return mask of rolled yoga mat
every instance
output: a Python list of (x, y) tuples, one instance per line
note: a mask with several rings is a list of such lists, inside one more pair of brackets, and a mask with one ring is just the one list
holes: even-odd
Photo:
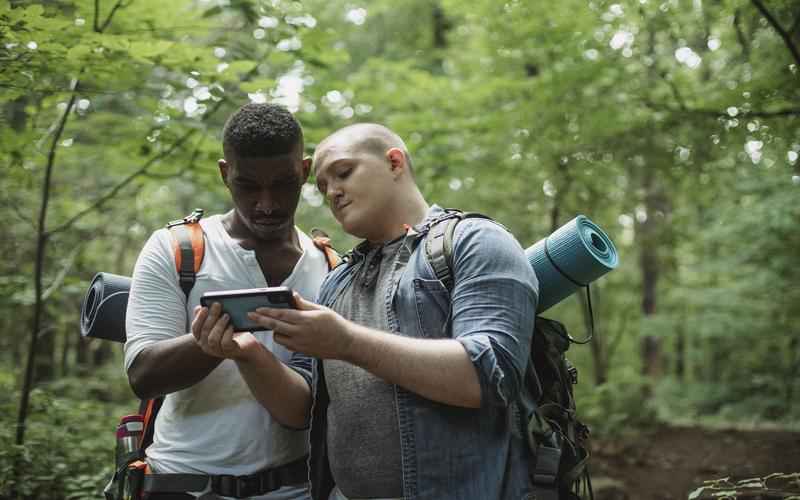
[[(617, 252), (612, 242), (605, 232), (583, 215), (579, 215), (547, 237), (524, 251), (539, 280), (539, 299), (537, 313), (541, 313), (572, 294), (579, 289), (614, 269), (618, 263)], [(126, 338), (125, 329), (125, 316), (131, 278), (102, 272), (95, 276), (82, 303), (80, 325), (82, 336), (124, 342)]]
[(125, 342), (126, 338), (125, 327), (125, 316), (131, 282), (131, 278), (108, 273), (99, 272), (94, 277), (81, 305), (80, 325), (81, 335), (85, 337), (97, 338), (120, 342)]
[(539, 280), (539, 298), (537, 313), (541, 313), (618, 266), (618, 255), (611, 240), (602, 229), (583, 215), (578, 216), (558, 229), (549, 236), (526, 249), (525, 253)]

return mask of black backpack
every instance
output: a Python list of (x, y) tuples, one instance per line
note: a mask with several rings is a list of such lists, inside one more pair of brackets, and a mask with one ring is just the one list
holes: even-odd
[[(567, 332), (563, 324), (537, 315), (528, 366), (525, 377), (525, 389), (517, 404), (520, 427), (525, 430), (525, 437), (534, 458), (530, 467), (530, 473), (539, 500), (577, 500), (594, 499), (588, 467), (588, 427), (578, 420), (572, 386), (577, 383), (577, 370), (564, 355), (572, 343), (587, 343), (591, 335), (584, 341), (575, 341)], [(452, 291), (454, 284), (452, 268), (453, 237), (456, 225), (462, 220), (468, 218), (492, 219), (484, 215), (447, 209), (443, 215), (430, 223), (425, 243), (426, 256), (435, 274), (448, 290)]]

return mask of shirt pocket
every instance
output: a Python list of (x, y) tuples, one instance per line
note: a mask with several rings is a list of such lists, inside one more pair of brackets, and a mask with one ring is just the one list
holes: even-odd
[(417, 319), (420, 331), (422, 337), (435, 338), (448, 337), (447, 330), (447, 325), (450, 315), (451, 308), (450, 293), (439, 280), (430, 280), (415, 278), (413, 281)]

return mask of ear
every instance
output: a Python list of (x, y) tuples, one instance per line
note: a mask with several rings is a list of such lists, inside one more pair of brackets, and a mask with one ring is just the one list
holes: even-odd
[(228, 181), (228, 177), (230, 169), (229, 165), (225, 159), (219, 159), (218, 164), (220, 175), (224, 184), (229, 187)]
[(306, 182), (309, 176), (312, 164), (312, 159), (310, 156), (306, 156), (302, 161), (302, 164), (303, 182)]
[(389, 149), (386, 153), (386, 157), (389, 162), (391, 166), (392, 173), (396, 176), (398, 176), (407, 170), (407, 164), (405, 155), (403, 151), (398, 148), (394, 147)]

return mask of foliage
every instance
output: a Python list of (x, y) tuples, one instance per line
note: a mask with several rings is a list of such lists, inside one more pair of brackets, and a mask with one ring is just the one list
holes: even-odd
[(121, 415), (129, 413), (137, 407), (126, 386), (111, 387), (103, 381), (122, 380), (116, 367), (112, 370), (106, 368), (94, 374), (93, 380), (88, 381), (84, 378), (70, 378), (37, 387), (31, 396), (31, 412), (28, 422), (27, 438), (23, 446), (14, 445), (15, 415), (14, 409), (19, 395), (13, 384), (11, 374), (7, 371), (0, 372), (2, 430), (0, 434), (0, 497), (9, 498), (12, 491), (21, 498), (77, 499), (96, 499), (112, 472), (114, 443), (114, 431)]
[[(573, 0), (553, 3), (440, 0), (306, 0), (63, 1), (42, 3), (0, 0), (0, 161), (6, 167), (0, 180), (0, 211), (7, 232), (0, 242), (0, 381), (5, 384), (4, 419), (11, 416), (23, 371), (9, 368), (25, 357), (36, 295), (33, 278), (46, 166), (53, 169), (44, 220), (43, 291), (44, 308), (30, 436), (22, 449), (6, 443), (14, 424), (4, 425), (0, 482), (10, 488), (9, 464), (17, 457), (29, 461), (31, 497), (38, 495), (49, 473), (61, 492), (91, 491), (109, 461), (89, 457), (115, 426), (110, 415), (94, 418), (116, 404), (64, 396), (100, 381), (97, 369), (121, 366), (111, 347), (78, 340), (77, 317), (81, 298), (95, 271), (129, 274), (140, 247), (153, 230), (199, 206), (214, 214), (230, 207), (216, 168), (224, 118), (244, 102), (272, 100), (286, 104), (302, 121), (308, 154), (325, 135), (348, 122), (373, 121), (388, 124), (407, 141), (419, 183), (429, 201), (490, 214), (508, 227), (528, 247), (581, 212), (605, 229), (617, 245), (622, 266), (592, 285), (598, 332), (593, 344), (568, 352), (581, 371), (577, 405), (598, 432), (612, 432), (662, 419), (719, 418), (795, 425), (800, 419), (800, 318), (797, 263), (800, 175), (800, 27), (796, 5), (789, 0), (655, 1)], [(356, 243), (338, 228), (310, 179), (296, 220), (302, 228), (323, 227), (342, 251)], [(581, 333), (587, 324), (581, 301), (573, 297), (547, 313)], [(81, 444), (71, 451), (44, 422), (72, 424)], [(79, 474), (53, 472), (52, 445)], [(654, 357), (643, 356), (644, 344), (659, 346)]]

